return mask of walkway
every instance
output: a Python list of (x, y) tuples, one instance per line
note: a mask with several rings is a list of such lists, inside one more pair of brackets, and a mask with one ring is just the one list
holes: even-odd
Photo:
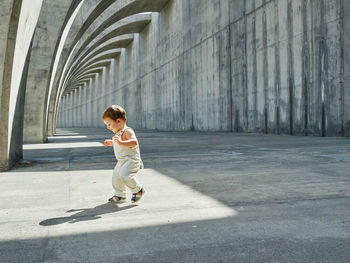
[(67, 129), (58, 131), (57, 136), (49, 138), (49, 144), (24, 145), (24, 159), (30, 161), (31, 165), (25, 163), (8, 172), (0, 174), (0, 262), (209, 262), (348, 262), (350, 255), (350, 143), (348, 138), (300, 137), (221, 133), (173, 132), (138, 131), (145, 168), (138, 177), (148, 191), (137, 206), (128, 202), (119, 206), (105, 202), (112, 195), (111, 174), (115, 161), (112, 148), (105, 148), (102, 141), (112, 134), (103, 129)]

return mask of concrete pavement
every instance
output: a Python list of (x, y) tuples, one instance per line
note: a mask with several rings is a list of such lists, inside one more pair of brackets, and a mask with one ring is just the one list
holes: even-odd
[(145, 167), (138, 176), (147, 192), (143, 199), (136, 205), (129, 202), (121, 205), (107, 203), (107, 199), (112, 195), (111, 174), (115, 161), (112, 149), (103, 147), (103, 140), (113, 134), (103, 129), (62, 129), (45, 144), (28, 144), (24, 146), (24, 159), (31, 164), (24, 162), (12, 170), (0, 174), (0, 262), (338, 262), (348, 262), (350, 257), (350, 142), (348, 138), (301, 137), (224, 133), (172, 132), (137, 131)]

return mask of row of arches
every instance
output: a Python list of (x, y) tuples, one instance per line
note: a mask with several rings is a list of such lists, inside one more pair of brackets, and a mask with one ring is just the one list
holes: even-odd
[(349, 9), (344, 1), (334, 0), (255, 0), (247, 1), (225, 0), (64, 0), (60, 1), (48, 0), (8, 0), (1, 3), (0, 75), (1, 91), (1, 169), (7, 169), (21, 157), (23, 143), (41, 143), (55, 133), (56, 125), (64, 127), (100, 127), (100, 112), (111, 103), (120, 103), (130, 112), (128, 120), (136, 128), (168, 130), (197, 130), (328, 136), (348, 136), (350, 132), (349, 89), (347, 84), (349, 59), (346, 49)]

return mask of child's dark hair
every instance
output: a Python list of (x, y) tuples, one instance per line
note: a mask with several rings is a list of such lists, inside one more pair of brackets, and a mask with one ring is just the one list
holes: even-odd
[(115, 120), (116, 120), (119, 118), (120, 118), (126, 121), (126, 112), (121, 106), (115, 105), (111, 105), (104, 111), (102, 115), (102, 119), (109, 118)]

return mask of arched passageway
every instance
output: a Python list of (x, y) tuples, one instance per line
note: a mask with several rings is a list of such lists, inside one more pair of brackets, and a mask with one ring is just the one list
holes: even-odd
[[(273, 262), (349, 262), (350, 212), (349, 206), (350, 186), (348, 173), (350, 166), (350, 122), (349, 53), (347, 48), (350, 41), (350, 1), (339, 0), (51, 0), (1, 0), (0, 7), (0, 246), (1, 262)], [(105, 107), (115, 103), (127, 108), (129, 125), (135, 128), (141, 147), (141, 155), (146, 168), (137, 174), (147, 193), (138, 205), (132, 204), (129, 196), (125, 205), (106, 203), (113, 192), (110, 179), (115, 160), (112, 147), (105, 147), (102, 141), (113, 134), (102, 126), (101, 114)], [(8, 171), (23, 157), (25, 161)], [(300, 136), (275, 136), (280, 134)]]
[[(1, 113), (2, 119), (1, 148), (2, 170), (10, 166), (21, 157), (22, 141), (29, 143), (46, 142), (47, 136), (55, 133), (56, 127), (101, 127), (100, 114), (106, 106), (112, 103), (121, 104), (130, 112), (128, 122), (136, 128), (164, 130), (175, 130), (222, 131), (324, 136), (348, 136), (350, 132), (349, 90), (348, 86), (349, 58), (346, 49), (349, 11), (346, 2), (337, 0), (327, 1), (261, 1), (207, 0), (203, 1), (157, 0), (99, 1), (89, 0), (39, 1), (30, 6), (24, 1), (5, 1), (2, 8), (1, 23), (2, 34), (1, 57)], [(20, 49), (21, 58), (8, 59)], [(20, 21), (27, 21), (25, 26)]]

